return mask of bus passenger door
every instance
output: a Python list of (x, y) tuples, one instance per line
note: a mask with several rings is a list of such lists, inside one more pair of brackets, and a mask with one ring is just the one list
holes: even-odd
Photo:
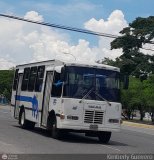
[(44, 89), (43, 100), (42, 112), (41, 125), (46, 127), (47, 123), (47, 120), (49, 108), (49, 103), (51, 95), (51, 90), (53, 78), (53, 72), (49, 71), (51, 72), (47, 72), (46, 77), (45, 85)]
[(14, 110), (15, 108), (14, 112), (14, 116), (17, 120), (19, 117), (19, 112), (20, 102), (19, 98), (21, 91), (21, 87), (23, 76), (23, 74), (19, 74), (19, 76), (18, 81), (16, 94), (15, 99), (15, 106)]

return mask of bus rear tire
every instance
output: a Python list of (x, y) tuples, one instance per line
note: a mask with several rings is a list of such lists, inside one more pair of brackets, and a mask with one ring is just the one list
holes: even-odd
[(26, 129), (34, 129), (35, 125), (35, 123), (27, 120), (25, 118), (25, 113), (24, 109), (22, 109), (20, 115), (19, 119), (19, 123), (21, 127), (21, 128)]
[(111, 137), (111, 132), (101, 131), (103, 132), (99, 132), (98, 135), (98, 137), (100, 142), (106, 144), (108, 143)]

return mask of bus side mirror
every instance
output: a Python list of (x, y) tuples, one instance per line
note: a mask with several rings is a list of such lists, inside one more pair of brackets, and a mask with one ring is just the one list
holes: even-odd
[(129, 76), (128, 75), (124, 75), (123, 78), (123, 89), (128, 89), (129, 85)]

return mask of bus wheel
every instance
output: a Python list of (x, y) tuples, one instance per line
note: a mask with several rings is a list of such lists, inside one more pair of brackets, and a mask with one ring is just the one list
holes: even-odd
[(103, 131), (98, 133), (98, 137), (100, 142), (106, 144), (108, 143), (111, 137), (111, 132), (107, 132)]
[(61, 130), (57, 128), (57, 124), (56, 117), (52, 123), (51, 132), (51, 136), (55, 139), (60, 139), (62, 136)]
[(25, 113), (24, 109), (22, 110), (21, 111), (19, 119), (19, 123), (22, 128), (26, 128), (27, 124), (25, 118)]
[(27, 120), (25, 118), (25, 113), (24, 108), (21, 112), (20, 116), (19, 121), (20, 126), (24, 129), (33, 129), (35, 127), (35, 123)]

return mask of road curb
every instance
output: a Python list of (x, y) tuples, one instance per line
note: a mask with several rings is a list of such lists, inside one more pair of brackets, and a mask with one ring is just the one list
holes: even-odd
[(130, 126), (135, 127), (143, 128), (154, 129), (154, 126), (153, 125), (143, 124), (131, 122), (125, 121), (123, 121), (122, 125)]

